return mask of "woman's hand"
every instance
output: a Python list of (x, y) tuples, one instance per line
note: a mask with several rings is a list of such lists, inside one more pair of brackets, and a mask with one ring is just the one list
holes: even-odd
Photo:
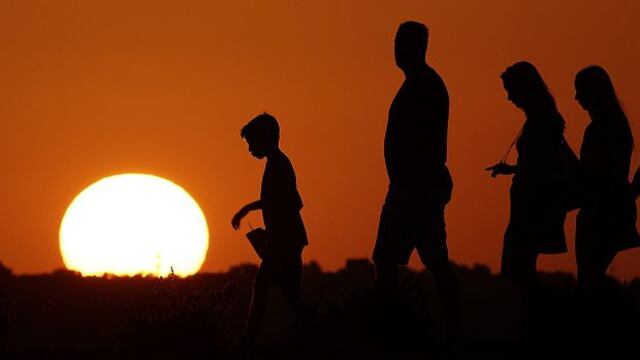
[(491, 177), (494, 178), (498, 175), (509, 175), (514, 173), (514, 166), (508, 164), (504, 162), (500, 162), (498, 163), (485, 169), (487, 171), (491, 171)]

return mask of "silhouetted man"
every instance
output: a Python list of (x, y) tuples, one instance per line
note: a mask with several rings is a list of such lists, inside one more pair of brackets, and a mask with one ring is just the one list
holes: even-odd
[(444, 211), (452, 192), (452, 180), (446, 164), (447, 156), (447, 137), (449, 102), (446, 86), (436, 71), (426, 64), (425, 58), (428, 42), (428, 30), (423, 24), (411, 21), (400, 25), (395, 38), (395, 60), (398, 67), (404, 72), (405, 78), (390, 107), (384, 145), (385, 162), (390, 183), (380, 219), (379, 229), (373, 256), (376, 267), (376, 290), (379, 296), (387, 300), (393, 299), (398, 290), (398, 265), (406, 265), (414, 248), (416, 248), (422, 262), (431, 273), (436, 283), (449, 330), (456, 331), (458, 324), (458, 292), (457, 281), (449, 262), (445, 226)]

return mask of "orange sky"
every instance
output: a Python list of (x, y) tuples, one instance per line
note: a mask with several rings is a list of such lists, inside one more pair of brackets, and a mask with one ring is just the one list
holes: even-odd
[[(342, 266), (347, 257), (369, 257), (387, 184), (382, 151), (387, 109), (403, 77), (393, 62), (393, 36), (399, 22), (410, 19), (423, 21), (432, 29), (428, 61), (441, 73), (450, 91), (449, 165), (454, 177), (454, 196), (447, 213), (451, 259), (465, 264), (484, 263), (497, 270), (508, 209), (508, 178), (492, 180), (482, 169), (498, 161), (524, 118), (507, 100), (498, 75), (506, 66), (524, 58), (536, 64), (555, 95), (567, 123), (567, 137), (577, 151), (588, 118), (573, 99), (573, 77), (580, 68), (596, 62), (609, 70), (632, 123), (636, 142), (640, 143), (640, 39), (640, 3), (633, 1), (527, 1), (395, 1), (362, 3), (353, 1), (99, 1), (35, 1), (3, 0), (0, 4), (0, 165), (4, 173), (0, 180), (0, 261), (20, 273), (49, 271), (63, 266), (57, 240), (61, 218), (72, 199), (84, 188), (103, 177), (124, 172), (153, 173), (182, 185), (201, 204), (213, 235), (203, 271), (218, 271), (256, 258), (241, 232), (233, 232), (229, 220), (238, 207), (258, 196), (263, 163), (251, 158), (238, 134), (242, 124), (264, 109), (280, 118), (283, 148), (294, 162), (305, 207), (303, 213), (312, 245), (305, 252), (305, 260), (318, 260), (327, 270)], [(640, 275), (640, 249), (619, 255), (611, 271), (624, 279)], [(542, 258), (542, 269), (574, 270), (572, 253)], [(570, 244), (573, 248), (573, 215), (567, 225)]]

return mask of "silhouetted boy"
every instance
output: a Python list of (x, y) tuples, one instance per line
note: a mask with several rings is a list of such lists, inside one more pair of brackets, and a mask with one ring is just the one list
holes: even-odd
[(260, 323), (265, 311), (268, 299), (268, 291), (271, 284), (279, 286), (284, 297), (299, 320), (308, 323), (309, 311), (303, 302), (300, 293), (303, 248), (308, 244), (305, 228), (300, 214), (303, 204), (296, 187), (296, 178), (290, 159), (279, 149), (279, 126), (277, 121), (271, 114), (263, 113), (251, 120), (241, 131), (241, 137), (245, 139), (249, 146), (248, 150), (255, 157), (259, 159), (267, 158), (261, 186), (260, 199), (246, 205), (236, 213), (232, 220), (232, 227), (237, 230), (243, 217), (253, 210), (261, 210), (268, 242), (267, 254), (262, 260), (253, 285), (253, 295), (246, 330), (240, 345), (252, 345), (257, 335)]
[(446, 165), (449, 101), (447, 89), (440, 76), (425, 61), (428, 39), (428, 31), (424, 24), (411, 21), (400, 25), (396, 35), (394, 52), (397, 66), (404, 72), (405, 79), (390, 107), (384, 143), (384, 152), (386, 167), (390, 183), (381, 215), (373, 259), (376, 266), (376, 290), (383, 299), (392, 299), (398, 290), (398, 265), (407, 265), (411, 252), (416, 248), (422, 262), (431, 273), (435, 281), (450, 329), (455, 331), (458, 323), (458, 290), (457, 281), (449, 262), (445, 226), (444, 209), (450, 199), (453, 185), (449, 171)]

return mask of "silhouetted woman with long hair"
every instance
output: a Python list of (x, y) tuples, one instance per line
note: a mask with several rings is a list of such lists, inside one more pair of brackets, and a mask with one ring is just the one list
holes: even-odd
[(628, 120), (617, 98), (611, 79), (603, 68), (598, 66), (590, 66), (580, 71), (575, 78), (576, 101), (587, 111), (591, 120), (585, 131), (580, 153), (582, 205), (576, 219), (576, 257), (579, 283), (582, 287), (596, 285), (605, 279), (606, 271), (616, 255), (618, 251), (640, 246), (640, 241), (636, 226), (636, 205), (629, 181), (630, 163), (634, 143)]
[(555, 254), (567, 251), (563, 225), (567, 213), (561, 203), (561, 194), (556, 175), (561, 164), (560, 157), (561, 144), (564, 140), (564, 119), (558, 111), (554, 99), (536, 68), (530, 62), (519, 62), (507, 68), (501, 76), (509, 100), (524, 112), (526, 118), (516, 144), (518, 155), (516, 165), (509, 165), (503, 161), (487, 169), (492, 171), (492, 176), (501, 175), (514, 175), (510, 191), (510, 216), (504, 239), (501, 267), (502, 274), (512, 280), (522, 288), (526, 302), (534, 301), (531, 296), (537, 294), (538, 282), (536, 263), (539, 254)]

